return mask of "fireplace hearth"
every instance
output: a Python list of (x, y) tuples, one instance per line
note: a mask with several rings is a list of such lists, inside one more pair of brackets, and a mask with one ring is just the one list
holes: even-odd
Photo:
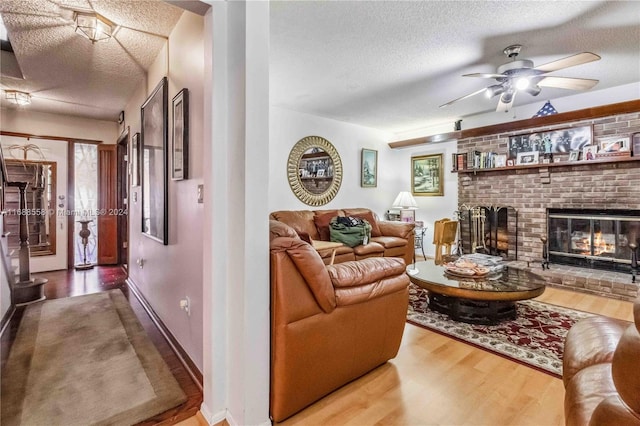
[(547, 209), (549, 259), (551, 263), (556, 263), (616, 271), (630, 271), (632, 251), (630, 244), (640, 245), (640, 210), (594, 210), (572, 209)]

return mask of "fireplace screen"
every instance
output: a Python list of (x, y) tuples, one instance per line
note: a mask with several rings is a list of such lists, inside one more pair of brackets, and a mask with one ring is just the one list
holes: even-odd
[(640, 212), (626, 211), (598, 211), (548, 210), (548, 229), (549, 253), (551, 262), (579, 265), (614, 270), (628, 270), (632, 253), (628, 245), (633, 242), (640, 243)]
[(518, 217), (517, 210), (512, 207), (504, 206), (470, 206), (462, 205), (457, 212), (460, 220), (460, 232), (459, 251), (466, 253), (482, 253), (500, 256), (509, 260), (517, 260), (517, 239)]

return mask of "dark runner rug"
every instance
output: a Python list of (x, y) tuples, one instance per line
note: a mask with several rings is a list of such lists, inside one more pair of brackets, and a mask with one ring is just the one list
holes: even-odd
[(27, 306), (2, 374), (1, 393), (1, 425), (127, 425), (137, 423), (178, 405), (186, 400), (186, 396), (138, 320), (125, 297), (119, 289), (106, 292), (46, 301)]
[(446, 315), (428, 309), (427, 291), (411, 284), (407, 322), (428, 329), (464, 342), (558, 377), (562, 377), (562, 359), (565, 337), (570, 327), (579, 320), (594, 315), (589, 313), (574, 310), (532, 300), (517, 302), (517, 318), (494, 325), (476, 325), (453, 321)]

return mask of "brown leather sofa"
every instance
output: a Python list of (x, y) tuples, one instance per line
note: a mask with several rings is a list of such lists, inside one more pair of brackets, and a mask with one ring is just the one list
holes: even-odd
[[(374, 213), (370, 210), (365, 208), (352, 208), (350, 209), (328, 210), (317, 210), (277, 211), (271, 213), (270, 218), (285, 223), (293, 228), (300, 235), (307, 235), (313, 240), (322, 240), (329, 241), (328, 233), (322, 233), (322, 225), (327, 226), (330, 218), (336, 216), (355, 216), (364, 218), (372, 224), (372, 239), (367, 245), (360, 245), (353, 248), (345, 246), (336, 250), (334, 263), (339, 263), (371, 257), (402, 257), (407, 265), (412, 263), (414, 254), (414, 224), (401, 222), (377, 220)], [(332, 257), (332, 250), (322, 250), (320, 254), (325, 264), (329, 264)]]
[(580, 321), (572, 327), (566, 337), (563, 361), (563, 378), (565, 389), (565, 424), (570, 425), (613, 426), (640, 425), (640, 298), (634, 304), (634, 323), (598, 316), (591, 317)]
[(400, 345), (407, 313), (409, 279), (405, 272), (405, 262), (400, 258), (370, 258), (327, 266), (313, 247), (300, 239), (295, 230), (284, 223), (270, 220), (271, 305), (271, 369), (270, 414), (274, 422), (283, 420), (345, 384), (361, 376), (396, 356)]

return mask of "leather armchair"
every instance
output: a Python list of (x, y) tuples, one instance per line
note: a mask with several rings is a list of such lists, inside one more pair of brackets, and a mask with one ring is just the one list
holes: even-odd
[(270, 220), (271, 301), (271, 368), (270, 413), (273, 421), (281, 421), (347, 383), (361, 376), (397, 355), (406, 319), (409, 279), (405, 272), (405, 261), (401, 258), (387, 258), (377, 257), (327, 266), (313, 247), (299, 238), (295, 230), (281, 222)]
[(624, 425), (640, 425), (640, 298), (634, 304), (634, 323), (598, 316), (590, 317), (579, 322), (572, 327), (566, 337), (563, 361), (563, 379), (565, 387), (565, 425), (619, 426)]

